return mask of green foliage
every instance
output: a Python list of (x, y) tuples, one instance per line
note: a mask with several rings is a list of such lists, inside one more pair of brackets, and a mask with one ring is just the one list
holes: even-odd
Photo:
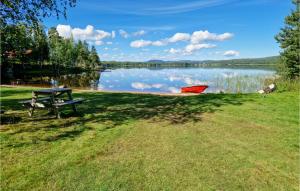
[(92, 45), (91, 51), (89, 55), (89, 60), (91, 63), (93, 68), (97, 67), (97, 66), (100, 62), (100, 60), (95, 47), (93, 46)]
[(300, 76), (300, 21), (299, 23), (300, 18), (299, 5), (300, 1), (299, 0), (295, 0), (292, 2), (296, 5), (296, 9), (292, 11), (292, 13), (285, 18), (285, 27), (281, 29), (281, 31), (275, 38), (280, 45), (280, 46), (283, 50), (281, 53), (281, 64), (279, 68), (280, 70), (279, 69), (280, 74), (286, 78), (291, 79), (292, 79), (296, 78)]
[(50, 61), (54, 66), (59, 67), (63, 67), (67, 68), (78, 67), (86, 69), (95, 69), (99, 68), (100, 62), (98, 55), (95, 48), (94, 46), (90, 51), (88, 43), (85, 41), (81, 42), (83, 41), (80, 40), (76, 43), (73, 38), (65, 39), (59, 36), (59, 35), (55, 28), (50, 28), (48, 36), (49, 36), (50, 56)]
[(46, 64), (51, 64), (55, 70), (59, 70), (61, 68), (72, 68), (77, 67), (85, 69), (98, 69), (100, 65), (100, 59), (94, 46), (90, 49), (87, 42), (78, 41), (77, 44), (72, 37), (67, 39), (60, 37), (55, 27), (50, 28), (48, 32), (48, 37), (46, 34), (43, 26), (40, 24), (34, 27), (27, 27), (24, 25), (7, 25), (1, 29), (1, 66), (8, 66), (14, 64), (39, 64), (41, 67)]
[(0, 3), (1, 8), (0, 11), (1, 16), (0, 20), (0, 24), (3, 25), (19, 24), (22, 23), (31, 26), (36, 26), (41, 19), (47, 17), (54, 15), (58, 18), (61, 14), (66, 18), (66, 11), (67, 7), (74, 7), (76, 3), (76, 0), (19, 0), (14, 1), (8, 0), (1, 0)]

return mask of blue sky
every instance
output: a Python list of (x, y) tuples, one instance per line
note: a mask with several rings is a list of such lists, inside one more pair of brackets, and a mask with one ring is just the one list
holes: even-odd
[(44, 19), (44, 24), (48, 27), (56, 26), (61, 36), (67, 38), (71, 35), (76, 39), (86, 40), (97, 48), (101, 60), (132, 61), (144, 61), (152, 59), (173, 60), (195, 60), (245, 58), (263, 57), (268, 56), (278, 55), (280, 50), (277, 43), (275, 42), (274, 37), (283, 25), (284, 18), (294, 8), (290, 0), (194, 0), (190, 1), (186, 0), (141, 0), (137, 1), (131, 0), (77, 0), (77, 4), (75, 8), (69, 8), (67, 14), (67, 19), (61, 18), (58, 20), (55, 18)]

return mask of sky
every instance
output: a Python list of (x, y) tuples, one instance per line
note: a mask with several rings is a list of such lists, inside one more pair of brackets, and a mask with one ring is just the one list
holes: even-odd
[(288, 15), (294, 7), (290, 0), (109, 0), (77, 0), (76, 7), (67, 9), (67, 18), (48, 18), (44, 20), (45, 28), (56, 27), (61, 37), (68, 38), (72, 35), (75, 40), (85, 40), (91, 45), (95, 45), (101, 61), (136, 61), (159, 60), (217, 60), (241, 58), (254, 58), (278, 55), (280, 51), (279, 45), (275, 42), (274, 37), (284, 25), (284, 17)]

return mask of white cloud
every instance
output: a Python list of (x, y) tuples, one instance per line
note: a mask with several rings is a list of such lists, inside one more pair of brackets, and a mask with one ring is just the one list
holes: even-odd
[(96, 45), (100, 45), (102, 44), (101, 40), (106, 38), (111, 37), (111, 34), (108, 32), (101, 30), (95, 30), (93, 26), (91, 25), (87, 25), (86, 28), (83, 29), (79, 28), (73, 28), (69, 25), (62, 25), (58, 24), (56, 28), (60, 36), (64, 37), (65, 38), (70, 38), (72, 35), (75, 40), (84, 40), (92, 42), (95, 42)]
[(116, 35), (115, 31), (112, 31), (111, 33), (111, 37), (114, 39)]
[(107, 45), (112, 45), (114, 43), (112, 42), (106, 42)]
[(103, 44), (103, 42), (101, 41), (95, 41), (95, 45), (99, 45), (98, 46)]
[(146, 31), (142, 30), (140, 30), (135, 32), (131, 35), (136, 36), (141, 36), (146, 34)]
[(163, 46), (167, 45), (167, 42), (164, 40), (160, 40), (162, 41), (156, 41), (152, 42), (152, 45), (155, 46)]
[(234, 50), (227, 50), (229, 51), (225, 51), (223, 55), (228, 57), (239, 56), (239, 52)]
[(216, 47), (216, 45), (210, 44), (190, 44), (186, 46), (184, 51), (187, 53), (191, 53), (197, 50), (207, 48), (212, 48)]
[(167, 40), (172, 43), (180, 41), (188, 41), (190, 38), (190, 34), (186, 33), (177, 33), (175, 34), (170, 38)]
[(152, 41), (140, 40), (135, 40), (137, 41), (132, 41), (130, 44), (130, 46), (135, 48), (139, 48), (151, 45), (152, 43)]
[(154, 41), (146, 40), (140, 39), (142, 40), (136, 40), (131, 42), (130, 45), (131, 47), (136, 48), (140, 48), (152, 45), (153, 46), (163, 46), (167, 44), (167, 42), (165, 41)]
[(72, 34), (72, 29), (70, 25), (59, 25), (61, 24), (57, 25), (56, 30), (58, 31), (59, 35), (66, 38), (70, 38)]
[(179, 49), (170, 48), (172, 49), (166, 51), (172, 54), (176, 54), (181, 52), (181, 50)]
[(217, 41), (223, 41), (229, 39), (233, 37), (233, 34), (231, 33), (224, 33), (219, 35), (214, 33), (211, 33), (206, 30), (205, 31), (199, 30), (201, 31), (195, 31), (191, 36), (191, 43), (196, 44), (200, 43), (198, 42), (208, 41), (206, 40)]
[(205, 44), (200, 44), (201, 42), (206, 41), (223, 41), (229, 39), (233, 37), (233, 33), (227, 33), (219, 34), (211, 33), (206, 30), (205, 31), (199, 30), (201, 31), (194, 31), (191, 36), (189, 33), (175, 33), (172, 37), (155, 41), (145, 40), (138, 40), (131, 42), (134, 44), (138, 42), (143, 42), (143, 46), (131, 46), (137, 48), (138, 48), (151, 45), (154, 46), (164, 46), (169, 44), (170, 43), (175, 43), (181, 41), (189, 41), (192, 43), (190, 44), (195, 44), (195, 46), (189, 44), (186, 48), (186, 53), (189, 53), (195, 50), (203, 48), (213, 48), (211, 47), (203, 47), (201, 46)]
[(129, 36), (129, 35), (125, 30), (121, 29), (120, 28), (119, 33), (123, 38), (128, 38)]

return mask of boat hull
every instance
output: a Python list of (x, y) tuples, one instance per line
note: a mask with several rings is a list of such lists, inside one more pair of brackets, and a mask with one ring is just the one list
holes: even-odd
[(181, 93), (199, 93), (199, 94), (205, 91), (208, 87), (207, 85), (200, 85), (198, 86), (182, 87), (181, 89)]

